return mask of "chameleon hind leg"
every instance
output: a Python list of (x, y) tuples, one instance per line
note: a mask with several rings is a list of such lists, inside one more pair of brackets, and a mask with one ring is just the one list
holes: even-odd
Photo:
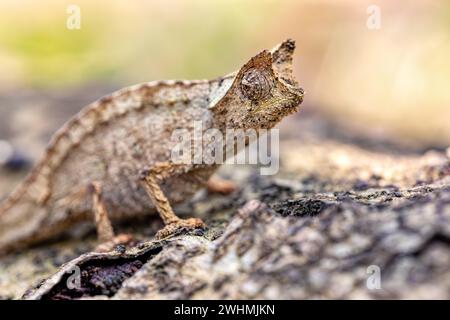
[(231, 181), (223, 179), (217, 176), (211, 176), (207, 183), (207, 188), (208, 192), (212, 193), (216, 193), (225, 195), (229, 194), (233, 192), (237, 189), (237, 187), (235, 183)]
[(116, 236), (113, 229), (106, 207), (102, 199), (102, 190), (100, 184), (94, 182), (89, 185), (89, 190), (92, 195), (93, 199), (93, 207), (94, 219), (97, 231), (98, 239), (100, 244), (96, 247), (95, 251), (99, 252), (103, 252), (112, 251), (117, 245), (131, 243), (134, 239), (132, 235), (126, 234), (120, 234)]
[(141, 172), (141, 180), (146, 191), (156, 208), (165, 225), (166, 226), (155, 235), (159, 239), (164, 238), (181, 230), (192, 230), (198, 228), (204, 228), (205, 226), (204, 222), (200, 219), (196, 218), (182, 219), (175, 214), (167, 198), (161, 189), (159, 183), (172, 176), (181, 173), (183, 170), (183, 165), (179, 165), (167, 162), (157, 164), (150, 169)]

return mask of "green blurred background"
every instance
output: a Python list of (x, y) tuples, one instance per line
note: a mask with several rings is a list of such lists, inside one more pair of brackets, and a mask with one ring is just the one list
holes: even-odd
[[(0, 112), (8, 113), (14, 106), (14, 98), (31, 91), (38, 95), (65, 92), (77, 87), (79, 96), (93, 88), (115, 88), (151, 80), (212, 78), (226, 74), (236, 69), (250, 57), (263, 49), (270, 48), (286, 38), (294, 38), (297, 42), (295, 73), (307, 93), (303, 111), (315, 113), (356, 130), (367, 131), (387, 137), (395, 137), (417, 145), (445, 147), (450, 143), (450, 2), (446, 1), (308, 1), (164, 0), (104, 0), (99, 1), (79, 0), (68, 1), (56, 0), (0, 0)], [(81, 12), (81, 30), (68, 30), (65, 24), (69, 15), (66, 11), (69, 4), (79, 5)], [(372, 4), (378, 5), (381, 11), (381, 28), (374, 30), (367, 27), (367, 7)], [(32, 109), (34, 104), (28, 101), (25, 108)]]

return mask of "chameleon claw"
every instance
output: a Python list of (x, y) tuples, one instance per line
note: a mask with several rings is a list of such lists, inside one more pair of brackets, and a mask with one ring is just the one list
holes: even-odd
[(99, 253), (108, 252), (115, 250), (120, 248), (121, 247), (126, 247), (124, 248), (131, 246), (136, 243), (136, 240), (133, 235), (129, 234), (120, 234), (116, 236), (111, 240), (103, 243), (102, 243), (97, 246), (94, 251)]
[(200, 219), (196, 218), (191, 218), (187, 219), (180, 219), (175, 221), (168, 224), (155, 235), (156, 239), (162, 239), (167, 237), (185, 232), (191, 231), (197, 229), (204, 229), (206, 226), (204, 222)]

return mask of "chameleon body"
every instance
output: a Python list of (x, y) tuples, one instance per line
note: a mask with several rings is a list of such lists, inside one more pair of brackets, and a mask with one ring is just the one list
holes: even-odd
[[(68, 122), (54, 135), (43, 156), (24, 181), (0, 206), (0, 253), (51, 238), (81, 221), (92, 219), (95, 206), (101, 214), (95, 217), (96, 222), (106, 214), (111, 220), (159, 212), (166, 224), (174, 222), (173, 215), (163, 215), (164, 210), (171, 210), (169, 203), (178, 203), (184, 201), (205, 185), (219, 165), (191, 164), (176, 165), (171, 162), (171, 152), (176, 142), (171, 139), (174, 129), (186, 129), (192, 132), (194, 121), (202, 121), (203, 130), (216, 128), (224, 132), (228, 128), (256, 129), (271, 128), (285, 116), (296, 111), (303, 98), (303, 91), (294, 79), (292, 73), (292, 57), (295, 46), (293, 40), (287, 40), (271, 51), (265, 50), (248, 61), (241, 69), (224, 77), (212, 80), (151, 82), (124, 88), (87, 106)], [(143, 173), (152, 174), (147, 180)]]

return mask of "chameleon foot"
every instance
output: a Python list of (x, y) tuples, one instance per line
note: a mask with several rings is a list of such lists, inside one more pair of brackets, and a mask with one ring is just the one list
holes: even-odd
[(234, 182), (217, 177), (212, 176), (208, 181), (207, 184), (207, 188), (210, 193), (217, 193), (226, 195), (231, 193), (235, 191), (237, 188), (236, 184)]
[(200, 219), (196, 218), (190, 218), (188, 219), (179, 219), (167, 224), (164, 228), (157, 232), (156, 237), (158, 239), (162, 239), (175, 234), (196, 229), (203, 229), (205, 226), (204, 222)]
[(126, 247), (128, 246), (132, 246), (136, 241), (132, 234), (119, 234), (110, 240), (103, 243), (102, 243), (96, 247), (94, 251), (97, 252), (109, 252), (114, 250), (119, 246), (121, 245)]

